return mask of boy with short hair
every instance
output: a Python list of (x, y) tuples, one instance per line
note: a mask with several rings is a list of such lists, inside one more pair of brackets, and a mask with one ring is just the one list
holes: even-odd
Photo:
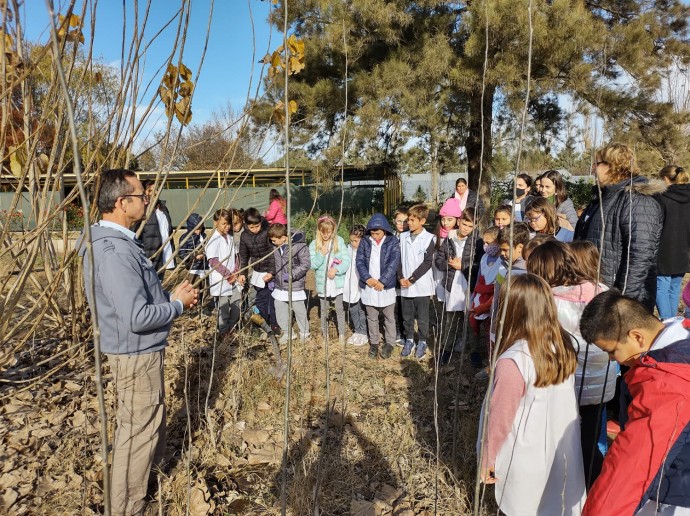
[(619, 433), (605, 457), (601, 473), (591, 488), (582, 515), (589, 516), (629, 514), (687, 514), (690, 507), (690, 492), (687, 479), (690, 475), (690, 333), (680, 317), (661, 321), (649, 313), (644, 305), (612, 289), (595, 296), (585, 308), (580, 319), (580, 332), (586, 342), (593, 343), (619, 363), (630, 367), (624, 378), (632, 397), (627, 412), (629, 418), (623, 431)]
[(248, 208), (243, 215), (245, 228), (240, 238), (239, 254), (240, 260), (240, 275), (237, 281), (243, 286), (247, 280), (247, 269), (250, 264), (253, 270), (249, 279), (250, 287), (248, 306), (255, 305), (261, 315), (266, 321), (270, 321), (270, 325), (274, 330), (278, 330), (269, 284), (273, 280), (274, 264), (274, 247), (268, 237), (268, 224), (256, 208)]
[(292, 298), (292, 307), (300, 332), (300, 339), (303, 343), (310, 335), (306, 304), (305, 279), (310, 267), (310, 257), (303, 233), (298, 231), (293, 232), (291, 249), (292, 263), (292, 289), (288, 291), (289, 283), (289, 251), (287, 227), (279, 222), (270, 226), (268, 230), (268, 237), (277, 250), (274, 256), (274, 281), (275, 287), (272, 293), (277, 321), (283, 333), (278, 342), (282, 345), (288, 343), (288, 330), (292, 323), (289, 311), (289, 299)]
[[(429, 300), (435, 289), (432, 268), (435, 246), (435, 237), (423, 228), (428, 216), (429, 210), (425, 205), (419, 204), (409, 208), (407, 221), (409, 229), (400, 235), (400, 249), (401, 259), (398, 271), (398, 277), (401, 288), (401, 308), (406, 339), (401, 355), (404, 358), (409, 356), (414, 348), (416, 347), (415, 357), (419, 359), (423, 358), (426, 351), (429, 326)], [(416, 319), (418, 328), (418, 340), (415, 347), (414, 336), (414, 324)]]
[(374, 359), (378, 356), (380, 339), (379, 322), (380, 315), (384, 317), (385, 340), (381, 353), (381, 358), (390, 358), (395, 341), (395, 308), (396, 296), (395, 289), (397, 273), (400, 262), (400, 247), (386, 218), (383, 214), (377, 213), (372, 216), (367, 225), (365, 237), (361, 239), (356, 258), (357, 271), (361, 290), (361, 300), (366, 309), (370, 346), (369, 357)]

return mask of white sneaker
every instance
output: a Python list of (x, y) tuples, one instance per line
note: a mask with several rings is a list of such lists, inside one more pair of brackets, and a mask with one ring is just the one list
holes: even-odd
[(358, 334), (358, 338), (353, 344), (353, 345), (358, 346), (363, 346), (368, 344), (369, 342), (368, 336), (364, 334)]
[(356, 344), (354, 343), (358, 340), (359, 334), (355, 333), (354, 333), (346, 340), (347, 344)]
[(310, 337), (311, 334), (309, 333), (300, 333), (299, 337), (301, 343), (305, 343)]

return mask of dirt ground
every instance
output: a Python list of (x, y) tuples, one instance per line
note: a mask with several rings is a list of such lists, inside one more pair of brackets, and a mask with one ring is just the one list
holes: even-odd
[[(332, 321), (328, 343), (319, 330), (317, 299), (309, 299), (313, 340), (292, 346), (292, 358), (287, 448), (284, 455), (285, 402), (286, 382), (272, 375), (273, 358), (269, 346), (247, 327), (234, 338), (216, 341), (214, 319), (187, 313), (174, 324), (166, 354), (165, 376), (168, 417), (166, 463), (150, 493), (150, 514), (194, 514), (279, 514), (282, 506), (281, 491), (284, 486), (287, 514), (399, 514), (469, 514), (474, 496), (475, 447), (479, 409), (486, 385), (473, 381), (474, 369), (454, 358), (448, 366), (436, 369), (430, 352), (425, 361), (401, 360), (398, 347), (389, 360), (367, 358), (368, 347), (341, 346)], [(13, 382), (0, 384), (0, 502), (6, 514), (94, 514), (102, 512), (102, 466), (92, 350), (84, 345), (47, 338), (21, 353), (5, 375)], [(114, 432), (115, 396), (106, 361), (105, 386), (109, 440)], [(491, 487), (484, 494), (483, 513), (495, 512)], [(453, 401), (459, 391), (457, 422)], [(38, 384), (31, 381), (38, 372), (44, 374)], [(287, 348), (281, 354), (287, 361)]]

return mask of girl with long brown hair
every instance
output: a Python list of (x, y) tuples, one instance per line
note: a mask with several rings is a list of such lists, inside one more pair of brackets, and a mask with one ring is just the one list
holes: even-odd
[(543, 244), (534, 250), (527, 264), (528, 271), (539, 276), (547, 282), (552, 289), (558, 316), (558, 322), (572, 336), (577, 352), (577, 369), (575, 377), (575, 390), (578, 401), (581, 421), (581, 439), (583, 455), (584, 471), (587, 487), (591, 486), (600, 473), (603, 461), (603, 456), (598, 446), (598, 442), (601, 438), (603, 403), (610, 401), (614, 397), (617, 372), (616, 364), (610, 362), (609, 357), (592, 343), (586, 343), (579, 330), (580, 319), (587, 304), (598, 294), (608, 289), (604, 285), (598, 284), (589, 277), (593, 271), (581, 268), (569, 245), (554, 241)]
[(550, 287), (543, 279), (530, 273), (512, 277), (510, 284), (501, 290), (498, 314), (506, 307), (506, 316), (502, 339), (499, 345), (493, 387), (489, 390), (490, 402), (486, 440), (487, 446), (480, 460), (482, 481), (496, 484), (495, 496), (501, 511), (507, 514), (580, 514), (585, 498), (585, 490), (574, 379), (577, 362), (576, 355), (569, 336), (558, 322), (557, 313)]
[(525, 220), (534, 231), (538, 234), (553, 235), (558, 240), (564, 242), (568, 242), (572, 241), (574, 233), (573, 227), (564, 216), (558, 215), (553, 205), (544, 196), (533, 200), (527, 208)]

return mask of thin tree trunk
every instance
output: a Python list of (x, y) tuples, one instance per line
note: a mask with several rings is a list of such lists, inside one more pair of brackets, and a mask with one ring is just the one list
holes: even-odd
[[(483, 221), (489, 216), (490, 209), (490, 186), (492, 174), (492, 121), (493, 105), (496, 88), (494, 85), (486, 85), (484, 98), (483, 119), (482, 123), (482, 99), (480, 90), (472, 95), (470, 102), (470, 118), (469, 133), (465, 143), (468, 165), (468, 185), (471, 190), (477, 191), (482, 204), (484, 208)], [(482, 124), (484, 137), (483, 156), (482, 155)], [(485, 172), (481, 175), (481, 185), (479, 184), (482, 164)]]

